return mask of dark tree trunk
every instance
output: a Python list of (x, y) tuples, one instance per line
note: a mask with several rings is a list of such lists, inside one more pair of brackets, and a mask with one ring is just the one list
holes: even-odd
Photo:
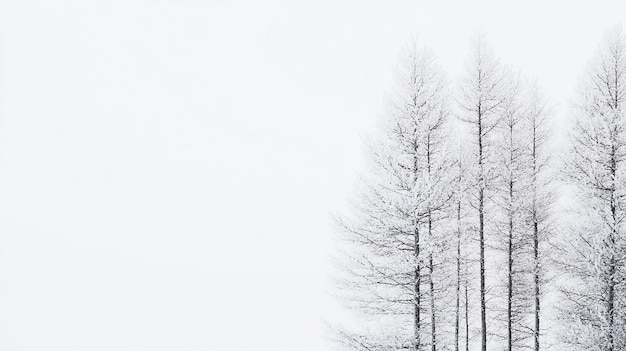
[(533, 240), (534, 262), (534, 298), (535, 302), (534, 317), (534, 351), (539, 351), (540, 347), (539, 341), (540, 329), (540, 296), (539, 253), (539, 240), (537, 198), (537, 144), (536, 125), (533, 121), (532, 151), (533, 173), (533, 206), (532, 210), (533, 222)]
[(456, 294), (455, 325), (455, 351), (459, 351), (460, 323), (460, 303), (461, 266), (461, 229), (460, 225), (461, 213), (461, 204), (460, 199), (457, 205), (457, 237), (456, 274)]
[[(420, 243), (419, 220), (416, 216), (414, 219), (414, 253), (415, 257), (414, 288), (414, 345), (416, 351), (421, 351), (421, 270)], [(417, 178), (419, 173), (418, 166), (418, 158), (417, 154), (418, 148), (417, 144), (414, 144), (413, 174), (415, 181)]]
[(508, 307), (507, 311), (508, 341), (508, 351), (512, 351), (513, 345), (513, 327), (512, 323), (513, 309), (513, 235), (514, 225), (513, 221), (514, 203), (514, 176), (512, 168), (514, 160), (513, 150), (513, 124), (509, 124), (509, 144), (510, 148), (509, 160), (511, 169), (509, 172), (509, 178), (508, 185), (509, 195), (508, 224)]
[[(510, 214), (509, 222), (508, 249), (508, 296), (507, 317), (508, 337), (507, 341), (508, 343), (507, 347), (508, 351), (512, 351), (513, 345), (513, 327), (512, 323), (513, 307), (513, 227), (512, 214)], [(512, 194), (512, 183), (510, 183), (511, 189)]]
[(468, 291), (469, 289), (468, 285), (469, 286), (467, 266), (466, 265), (465, 275), (466, 273), (465, 284), (465, 351), (469, 351), (469, 295)]
[(479, 223), (479, 234), (480, 256), (480, 296), (481, 318), (481, 350), (486, 351), (487, 335), (486, 312), (486, 304), (485, 271), (485, 252), (484, 221), (484, 186), (485, 179), (483, 163), (483, 140), (481, 103), (479, 101), (478, 110), (478, 149), (479, 180), (479, 195), (478, 199)]
[(420, 317), (421, 309), (421, 296), (420, 289), (421, 283), (420, 254), (420, 241), (418, 225), (416, 220), (415, 227), (414, 235), (415, 245), (415, 253), (414, 251), (416, 261), (414, 275), (414, 342), (415, 350), (419, 351), (421, 348), (421, 315)]
[(540, 346), (539, 345), (540, 319), (540, 297), (539, 264), (539, 249), (538, 226), (536, 217), (533, 224), (534, 248), (534, 284), (535, 292), (534, 290), (535, 303), (534, 320), (535, 318), (534, 339), (534, 351), (539, 351)]

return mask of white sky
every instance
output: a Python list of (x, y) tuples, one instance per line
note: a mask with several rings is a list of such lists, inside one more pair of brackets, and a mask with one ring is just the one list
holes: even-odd
[(338, 316), (337, 306), (328, 296), (328, 253), (332, 245), (328, 214), (343, 208), (362, 163), (362, 136), (372, 131), (400, 49), (413, 34), (432, 47), (452, 76), (462, 66), (472, 34), (482, 27), (501, 59), (538, 78), (548, 94), (562, 107), (607, 28), (625, 21), (626, 6), (620, 1), (362, 1), (212, 1), (172, 0), (58, 1), (3, 0), (0, 9), (0, 350), (65, 351), (101, 350), (326, 351), (322, 320)]

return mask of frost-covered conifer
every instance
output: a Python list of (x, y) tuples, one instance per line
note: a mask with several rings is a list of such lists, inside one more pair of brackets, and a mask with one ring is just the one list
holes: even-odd
[(450, 262), (447, 252), (444, 237), (451, 234), (447, 222), (448, 208), (452, 201), (450, 162), (446, 144), (448, 139), (449, 99), (447, 79), (430, 52), (412, 45), (404, 50), (396, 70), (395, 85), (389, 96), (382, 120), (380, 132), (372, 137), (369, 144), (370, 167), (362, 178), (349, 215), (338, 217), (337, 222), (344, 250), (338, 259), (341, 269), (338, 275), (339, 295), (348, 305), (367, 317), (366, 329), (358, 331), (338, 331), (338, 340), (350, 349), (361, 350), (444, 350), (443, 344), (451, 341), (450, 314), (440, 309), (453, 306), (447, 299), (453, 296), (446, 262)]
[(563, 282), (563, 299), (561, 325), (563, 329), (563, 340), (571, 350), (587, 350), (610, 351), (626, 349), (626, 229), (624, 225), (626, 209), (626, 140), (624, 110), (624, 96), (626, 92), (626, 57), (624, 36), (619, 29), (608, 35), (580, 86), (580, 92), (575, 102), (576, 124), (572, 134), (572, 148), (569, 156), (566, 173), (575, 188), (577, 199), (577, 221), (571, 225), (571, 230), (564, 244), (565, 255), (560, 258), (561, 266), (568, 279)]
[(469, 193), (470, 199), (469, 203), (475, 212), (473, 224), (475, 238), (478, 245), (479, 283), (480, 346), (482, 351), (487, 351), (488, 320), (492, 320), (495, 315), (488, 318), (487, 309), (487, 257), (492, 256), (486, 254), (488, 235), (493, 223), (488, 222), (493, 216), (493, 204), (490, 200), (493, 196), (497, 171), (496, 150), (497, 128), (502, 119), (505, 96), (506, 83), (502, 68), (483, 36), (478, 36), (475, 40), (461, 84), (461, 92), (459, 97), (462, 119), (467, 125), (469, 130), (472, 164), (468, 174), (472, 179)]

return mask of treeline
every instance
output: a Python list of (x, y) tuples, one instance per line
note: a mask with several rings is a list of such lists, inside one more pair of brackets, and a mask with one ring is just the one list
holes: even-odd
[(379, 129), (367, 142), (369, 162), (352, 199), (349, 214), (335, 216), (340, 249), (336, 259), (337, 296), (357, 314), (362, 326), (354, 328), (334, 328), (333, 338), (340, 350), (485, 350), (592, 350), (605, 351), (626, 350), (626, 119), (622, 107), (626, 92), (625, 39), (620, 29), (609, 32), (582, 79), (568, 114), (575, 123), (569, 134), (568, 147), (556, 157), (554, 109), (539, 87), (499, 61), (481, 35), (475, 38), (462, 75), (454, 81), (448, 78), (430, 51), (413, 42), (404, 49), (395, 70), (395, 83), (386, 100)]

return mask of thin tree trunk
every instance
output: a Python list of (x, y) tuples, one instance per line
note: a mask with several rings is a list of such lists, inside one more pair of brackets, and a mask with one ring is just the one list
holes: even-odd
[(536, 125), (533, 120), (532, 154), (533, 170), (533, 206), (532, 210), (533, 220), (533, 238), (534, 260), (534, 295), (535, 301), (534, 320), (535, 324), (534, 331), (534, 351), (539, 351), (540, 347), (539, 341), (540, 327), (540, 297), (539, 262), (539, 238), (537, 208), (537, 144)]
[[(421, 290), (420, 292), (421, 284), (421, 271), (420, 248), (420, 243), (419, 222), (418, 218), (414, 218), (415, 261), (414, 298), (414, 342), (416, 351), (421, 351)], [(417, 144), (414, 144), (413, 174), (415, 181), (418, 176), (418, 167)]]
[(540, 346), (539, 345), (540, 319), (540, 294), (539, 283), (540, 285), (539, 276), (539, 249), (538, 230), (538, 226), (537, 219), (535, 219), (533, 224), (534, 246), (534, 271), (535, 305), (535, 319), (534, 342), (534, 351), (539, 351)]
[[(433, 262), (432, 252), (429, 257), (429, 266), (430, 272), (429, 276), (430, 276), (429, 282), (430, 286), (430, 293), (431, 297), (430, 301), (431, 315), (431, 350), (436, 351), (436, 321), (435, 300), (433, 274), (434, 267)], [(429, 231), (431, 226), (429, 222)]]
[(469, 274), (468, 269), (466, 263), (465, 270), (465, 351), (469, 351), (469, 296), (468, 292), (469, 288)]
[[(608, 305), (607, 307), (609, 328), (608, 339), (608, 351), (614, 351), (614, 334), (615, 328), (614, 323), (615, 301), (615, 279), (616, 267), (614, 252), (616, 245), (615, 241), (617, 236), (616, 229), (617, 220), (616, 207), (614, 200), (615, 196), (615, 187), (613, 186), (611, 197), (611, 203), (610, 207), (612, 218), (612, 226), (609, 241), (611, 246), (610, 249), (609, 274), (608, 285)], [(612, 148), (611, 171), (612, 179), (616, 179), (616, 158), (615, 147)]]
[[(433, 223), (431, 210), (429, 208), (428, 213), (428, 237), (430, 241), (429, 264), (429, 273), (430, 295), (431, 319), (431, 351), (436, 351), (436, 320), (435, 301), (433, 273), (434, 269), (433, 260), (433, 256), (432, 252), (434, 240), (433, 238), (432, 225)], [(428, 133), (426, 146), (427, 148), (426, 152), (427, 162), (427, 169), (429, 180), (431, 175), (431, 146), (430, 133)]]
[(481, 321), (481, 350), (486, 351), (487, 337), (486, 310), (486, 304), (485, 273), (485, 248), (484, 225), (484, 186), (485, 179), (483, 163), (483, 140), (481, 103), (479, 101), (478, 110), (478, 149), (479, 180), (479, 205), (478, 209), (479, 213), (479, 234), (480, 256), (480, 287)]
[[(615, 247), (615, 238), (614, 233), (615, 229), (613, 228), (612, 232), (611, 232), (609, 241), (611, 246), (610, 250), (611, 250), (609, 266), (608, 289), (608, 303), (607, 308), (609, 329), (608, 336), (608, 351), (614, 351), (614, 334), (615, 328), (614, 323), (615, 301), (615, 260), (614, 256), (613, 251)], [(611, 206), (611, 210), (613, 218), (615, 224), (615, 206), (612, 202)]]
[(460, 320), (460, 301), (461, 267), (461, 229), (460, 225), (461, 213), (461, 202), (459, 201), (457, 205), (457, 242), (456, 273), (457, 273), (456, 280), (456, 298), (455, 321), (455, 351), (459, 351), (459, 337), (460, 332), (459, 328)]
[(509, 158), (510, 166), (508, 186), (509, 188), (509, 195), (508, 224), (508, 308), (507, 312), (508, 334), (508, 351), (512, 351), (513, 345), (512, 313), (513, 303), (513, 230), (514, 226), (513, 221), (513, 196), (514, 184), (513, 177), (514, 177), (512, 169), (513, 165), (513, 125), (510, 123), (509, 138), (509, 144), (510, 148)]
[(480, 263), (480, 287), (481, 321), (481, 350), (486, 351), (486, 344), (487, 340), (486, 335), (486, 300), (485, 296), (486, 292), (485, 285), (485, 253), (484, 230), (484, 194), (483, 189), (479, 189), (479, 217)]
[[(613, 351), (615, 347), (614, 342), (615, 324), (614, 320), (615, 312), (615, 305), (616, 265), (614, 251), (616, 247), (616, 241), (618, 234), (616, 230), (617, 218), (615, 198), (616, 188), (615, 183), (612, 184), (611, 195), (611, 205), (612, 225), (610, 237), (610, 248), (609, 277), (608, 306), (609, 330), (609, 346), (608, 351)], [(617, 179), (617, 159), (616, 142), (614, 139), (611, 151), (611, 174), (613, 183)], [(619, 101), (618, 92), (620, 90), (618, 76), (619, 78), (619, 70), (617, 66), (615, 66), (614, 82), (615, 86), (614, 92), (615, 96), (612, 98), (615, 110), (618, 110)]]
[(608, 311), (609, 326), (608, 341), (608, 351), (614, 351), (614, 332), (615, 328), (614, 323), (614, 315), (615, 285), (614, 280), (615, 268), (615, 264), (614, 259), (615, 258), (611, 257), (609, 265), (609, 276), (608, 307), (607, 305)]
[[(430, 240), (430, 251), (428, 257), (430, 292), (430, 339), (431, 351), (437, 351), (437, 335), (436, 330), (437, 326), (435, 312), (435, 283), (433, 279), (433, 273), (434, 269), (433, 262), (433, 245), (434, 241), (433, 236), (433, 221), (432, 212), (429, 207), (428, 212), (428, 240)], [(431, 173), (430, 158), (431, 154), (430, 141), (430, 133), (428, 133), (426, 141), (426, 169), (428, 173), (428, 179), (430, 180)]]
[(417, 221), (415, 221), (414, 237), (415, 243), (415, 257), (416, 265), (415, 263), (414, 282), (414, 346), (416, 351), (419, 351), (421, 348), (421, 318), (420, 314), (421, 310), (421, 297), (420, 288), (421, 284), (420, 259), (420, 241), (418, 225)]
[[(508, 252), (508, 308), (507, 312), (508, 334), (508, 351), (512, 351), (512, 347), (513, 341), (512, 336), (512, 316), (513, 294), (513, 231), (513, 227), (512, 212), (509, 215)], [(512, 182), (510, 182), (510, 193), (512, 196)]]

